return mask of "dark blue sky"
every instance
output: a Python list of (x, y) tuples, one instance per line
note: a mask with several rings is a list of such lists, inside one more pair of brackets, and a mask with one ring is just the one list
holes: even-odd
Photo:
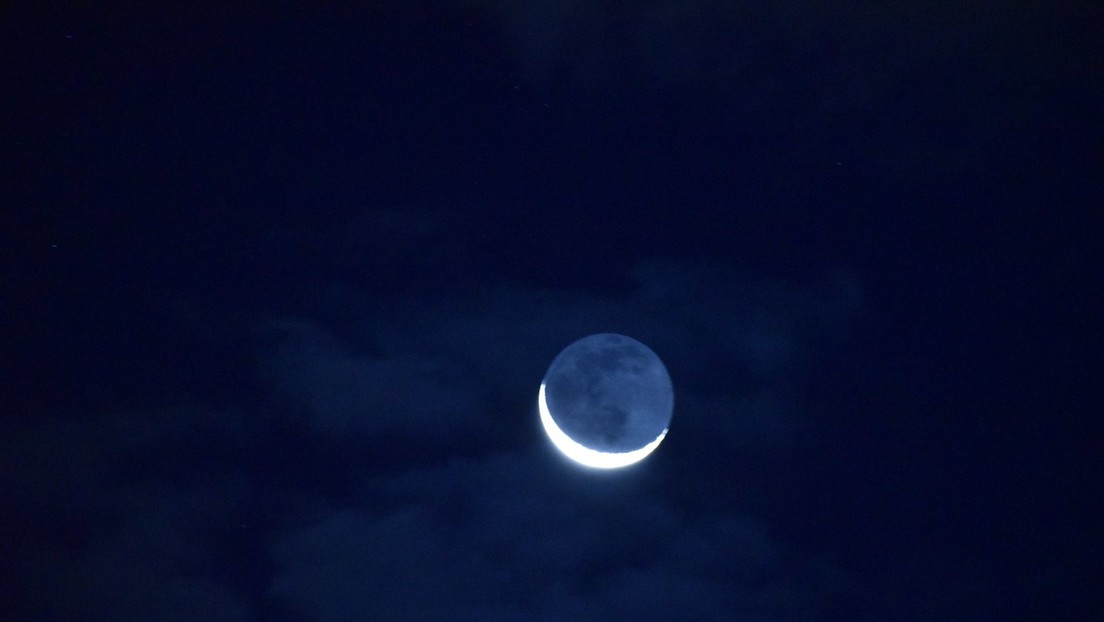
[[(363, 10), (252, 2), (219, 9), (92, 8), (55, 4), (0, 9), (0, 237), (6, 391), (0, 424), (1, 617), (7, 620), (675, 620), (973, 620), (1099, 617), (1104, 607), (1089, 577), (1100, 565), (1101, 251), (1104, 187), (1104, 21), (1093, 3), (979, 3), (504, 2), (473, 0), (448, 3), (372, 3)], [(542, 374), (562, 346), (594, 332), (621, 332), (647, 343), (666, 363), (677, 393), (671, 432), (654, 456), (623, 472), (591, 473), (564, 463), (540, 433), (534, 401)]]

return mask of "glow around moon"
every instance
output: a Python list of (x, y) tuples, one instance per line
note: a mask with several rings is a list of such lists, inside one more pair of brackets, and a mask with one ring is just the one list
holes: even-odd
[(627, 466), (643, 459), (658, 447), (666, 435), (673, 410), (673, 390), (669, 376), (658, 356), (643, 344), (623, 335), (607, 333), (588, 336), (569, 345), (552, 362), (538, 391), (538, 406), (542, 425), (553, 445), (567, 457), (588, 467), (609, 469)]

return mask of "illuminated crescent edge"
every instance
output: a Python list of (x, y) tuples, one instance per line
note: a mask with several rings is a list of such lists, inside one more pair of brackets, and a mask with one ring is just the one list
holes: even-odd
[(666, 428), (652, 441), (640, 448), (629, 452), (617, 453), (602, 452), (584, 446), (571, 438), (556, 425), (547, 406), (545, 395), (545, 383), (542, 382), (539, 389), (538, 400), (541, 421), (545, 431), (555, 447), (570, 459), (585, 466), (601, 469), (612, 469), (624, 467), (635, 463), (643, 459), (655, 450), (666, 436), (668, 430)]

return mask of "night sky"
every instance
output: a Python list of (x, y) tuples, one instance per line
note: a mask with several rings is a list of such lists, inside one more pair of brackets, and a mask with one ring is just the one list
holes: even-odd
[[(0, 9), (0, 615), (5, 622), (635, 621), (931, 621), (1103, 619), (1104, 598), (1093, 576), (1104, 564), (1102, 307), (1104, 270), (1104, 13), (1095, 2), (830, 2), (471, 0), (451, 2), (290, 3), (21, 3)], [(649, 345), (665, 362), (676, 392), (670, 434), (647, 460), (619, 471), (592, 471), (566, 461), (540, 430), (535, 396), (548, 364), (569, 342), (596, 332), (624, 333)]]

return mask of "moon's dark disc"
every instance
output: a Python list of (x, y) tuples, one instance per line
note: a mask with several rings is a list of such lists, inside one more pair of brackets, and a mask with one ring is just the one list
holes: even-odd
[(556, 426), (573, 441), (596, 452), (619, 454), (639, 450), (665, 435), (672, 416), (674, 400), (671, 380), (660, 358), (645, 345), (629, 337), (617, 334), (604, 333), (589, 336), (570, 344), (553, 361), (544, 378), (544, 394), (548, 411)]

